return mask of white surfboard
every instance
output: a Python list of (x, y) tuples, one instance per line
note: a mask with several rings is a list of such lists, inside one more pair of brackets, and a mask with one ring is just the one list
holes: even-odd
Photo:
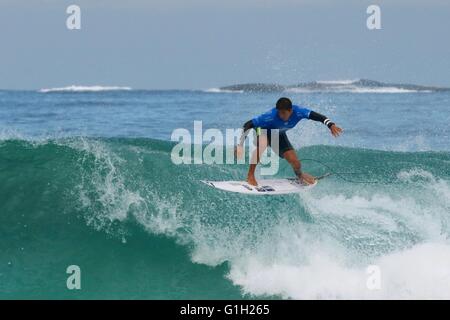
[(202, 180), (202, 182), (214, 188), (226, 191), (255, 195), (277, 195), (299, 193), (312, 188), (317, 184), (318, 180), (330, 175), (328, 174), (317, 178), (316, 182), (312, 185), (307, 185), (303, 184), (296, 178), (258, 180), (258, 186), (253, 186), (244, 181), (216, 181)]

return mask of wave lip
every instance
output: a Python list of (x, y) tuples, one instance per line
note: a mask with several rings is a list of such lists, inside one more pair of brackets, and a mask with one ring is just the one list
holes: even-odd
[(45, 88), (41, 89), (38, 91), (42, 93), (61, 92), (92, 92), (113, 91), (129, 91), (133, 89), (131, 87), (119, 86), (101, 86), (97, 85), (93, 86), (84, 86), (72, 85), (67, 87)]

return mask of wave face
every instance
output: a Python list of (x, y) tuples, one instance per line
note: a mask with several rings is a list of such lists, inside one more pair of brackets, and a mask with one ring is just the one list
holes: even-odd
[[(450, 298), (450, 215), (450, 152), (415, 152), (407, 153), (369, 150), (344, 147), (313, 146), (302, 148), (302, 158), (319, 159), (339, 172), (354, 172), (343, 180), (335, 176), (325, 180), (309, 192), (296, 195), (257, 198), (217, 191), (201, 183), (200, 179), (243, 179), (247, 167), (240, 165), (173, 165), (170, 159), (171, 143), (152, 139), (114, 138), (71, 138), (36, 142), (14, 139), (0, 140), (0, 297), (88, 298), (209, 298), (271, 297), (300, 299), (387, 298)], [(83, 274), (82, 290), (73, 293), (65, 289), (66, 268), (72, 264), (80, 265)], [(381, 272), (381, 289), (369, 290), (366, 285), (368, 265), (377, 265)], [(320, 163), (304, 161), (305, 170), (315, 175), (327, 171)], [(290, 169), (282, 162), (279, 176), (291, 176)]]
[(111, 86), (79, 86), (73, 85), (71, 86), (55, 88), (48, 88), (40, 89), (39, 92), (43, 93), (64, 92), (92, 92), (113, 91), (126, 91), (133, 90), (129, 87)]

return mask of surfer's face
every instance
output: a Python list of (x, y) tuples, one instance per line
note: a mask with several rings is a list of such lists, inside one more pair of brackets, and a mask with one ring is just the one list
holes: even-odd
[(288, 110), (286, 110), (280, 109), (282, 110), (278, 110), (278, 114), (280, 118), (284, 121), (288, 121), (288, 120), (292, 113), (293, 112), (292, 109)]

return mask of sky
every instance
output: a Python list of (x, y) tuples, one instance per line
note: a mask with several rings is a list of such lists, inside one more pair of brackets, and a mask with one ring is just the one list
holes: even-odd
[[(127, 86), (137, 89), (204, 89), (240, 83), (256, 82), (290, 84), (318, 80), (371, 79), (388, 82), (444, 86), (450, 86), (450, 1), (446, 0), (371, 0), (136, 0), (0, 0), (0, 89), (35, 89), (82, 85)], [(68, 30), (66, 26), (66, 8), (73, 3), (81, 8), (81, 30)], [(369, 30), (366, 25), (367, 7), (373, 3), (381, 7), (381, 30)]]

